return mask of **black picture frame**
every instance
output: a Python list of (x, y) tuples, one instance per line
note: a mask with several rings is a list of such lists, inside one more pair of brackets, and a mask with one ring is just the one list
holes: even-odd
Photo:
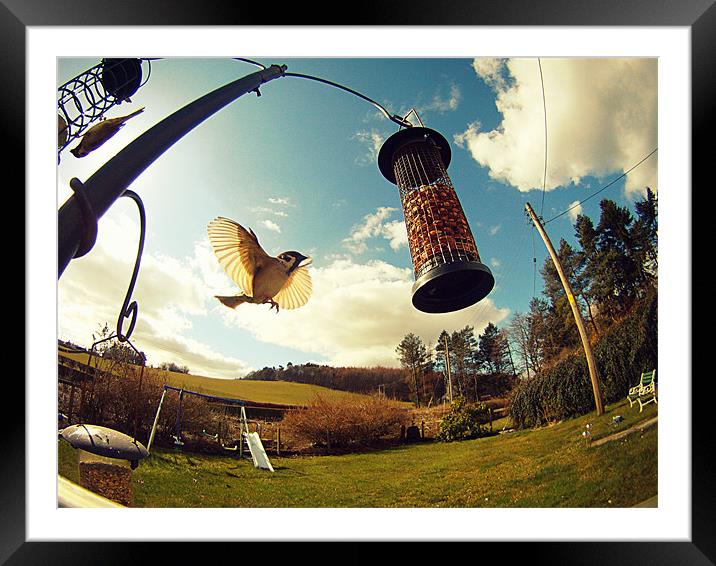
[[(24, 170), (16, 165), (25, 162), (25, 100), (26, 28), (32, 26), (141, 25), (424, 25), (683, 26), (691, 29), (692, 113), (692, 182), (705, 178), (706, 165), (711, 159), (708, 133), (713, 122), (711, 108), (716, 82), (712, 79), (716, 12), (712, 0), (688, 0), (669, 2), (646, 0), (563, 0), (478, 2), (462, 0), (443, 3), (425, 0), (372, 2), (352, 5), (350, 10), (326, 3), (282, 3), (272, 8), (261, 3), (175, 0), (171, 2), (124, 0), (0, 0), (0, 47), (3, 84), (0, 95), (6, 143), (2, 153), (6, 171), (20, 171), (21, 181), (13, 181), (14, 194), (24, 194), (15, 187), (24, 186)], [(711, 412), (706, 395), (692, 397), (692, 535), (691, 542), (568, 542), (478, 543), (480, 548), (468, 551), (477, 561), (512, 561), (519, 556), (533, 564), (716, 564), (716, 473), (711, 463), (716, 455), (707, 419)], [(0, 494), (0, 564), (112, 564), (142, 562), (151, 554), (150, 543), (129, 542), (123, 543), (26, 542), (25, 532), (25, 403), (13, 402), (18, 413), (4, 423)], [(186, 563), (201, 552), (218, 558), (225, 551), (236, 557), (262, 552), (273, 561), (287, 559), (297, 550), (281, 544), (240, 543), (241, 547), (218, 544), (202, 551), (184, 544), (162, 544), (162, 560)], [(385, 556), (385, 551), (373, 548), (380, 543), (367, 542), (310, 555), (312, 559), (359, 563)], [(401, 547), (402, 562), (417, 557), (426, 562), (434, 557), (448, 558), (441, 549), (429, 551), (421, 542)], [(6, 398), (26, 400), (24, 383), (16, 379), (3, 384)], [(692, 389), (698, 391), (699, 381), (692, 381)], [(677, 353), (691, 358), (691, 351)], [(677, 378), (691, 381), (691, 375)], [(32, 300), (25, 292), (25, 302)]]

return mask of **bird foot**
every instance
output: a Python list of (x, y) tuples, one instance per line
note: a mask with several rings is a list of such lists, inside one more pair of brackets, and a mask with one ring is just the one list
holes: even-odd
[(279, 304), (274, 301), (270, 299), (269, 300), (270, 305), (270, 310), (274, 308), (275, 308), (277, 313), (279, 312)]

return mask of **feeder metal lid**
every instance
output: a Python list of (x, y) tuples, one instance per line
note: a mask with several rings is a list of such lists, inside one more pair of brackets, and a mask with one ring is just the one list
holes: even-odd
[(447, 313), (463, 309), (473, 305), (486, 297), (494, 287), (494, 278), (489, 268), (478, 261), (458, 261), (453, 263), (443, 264), (431, 269), (419, 277), (414, 283), (412, 301), (415, 308), (425, 313)]
[(96, 425), (76, 424), (67, 427), (59, 431), (59, 436), (68, 442), (72, 447), (84, 450), (91, 453), (107, 457), (135, 461), (145, 458), (148, 454), (147, 449), (139, 442), (124, 433), (108, 428)]
[(438, 132), (429, 128), (419, 127), (411, 127), (399, 131), (389, 137), (383, 144), (379, 152), (378, 159), (378, 165), (380, 170), (384, 177), (392, 183), (396, 184), (396, 180), (393, 165), (393, 159), (395, 154), (403, 147), (409, 144), (419, 142), (424, 142), (431, 140), (435, 143), (439, 151), (444, 166), (447, 169), (451, 159), (451, 150), (448, 141)]
[(102, 71), (100, 80), (104, 88), (108, 94), (121, 101), (126, 100), (136, 92), (141, 85), (142, 76), (141, 59), (130, 59), (106, 58), (102, 60)]

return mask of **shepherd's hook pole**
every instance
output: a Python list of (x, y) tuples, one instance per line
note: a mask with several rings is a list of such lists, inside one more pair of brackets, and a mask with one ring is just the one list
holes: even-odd
[(595, 402), (597, 414), (602, 415), (604, 411), (600, 388), (598, 369), (591, 348), (584, 323), (570, 284), (552, 244), (540, 221), (529, 203), (525, 203), (525, 207), (546, 246), (557, 271), (565, 291), (575, 319), (586, 356)]
[(218, 111), (244, 94), (251, 92), (259, 93), (258, 89), (263, 84), (278, 77), (282, 77), (287, 69), (285, 65), (273, 65), (268, 68), (255, 72), (221, 87), (189, 104), (163, 120), (137, 138), (95, 172), (82, 186), (81, 194), (75, 193), (64, 203), (58, 212), (58, 279), (73, 258), (87, 253), (92, 246), (92, 242), (86, 243), (86, 234), (90, 225), (95, 224), (100, 218), (140, 174), (175, 143), (197, 126)]

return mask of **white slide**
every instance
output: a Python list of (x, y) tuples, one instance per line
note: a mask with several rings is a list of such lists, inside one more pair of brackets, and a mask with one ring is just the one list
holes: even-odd
[(258, 433), (256, 432), (252, 432), (250, 433), (245, 433), (245, 435), (253, 461), (255, 467), (269, 470), (275, 472), (266, 453)]

